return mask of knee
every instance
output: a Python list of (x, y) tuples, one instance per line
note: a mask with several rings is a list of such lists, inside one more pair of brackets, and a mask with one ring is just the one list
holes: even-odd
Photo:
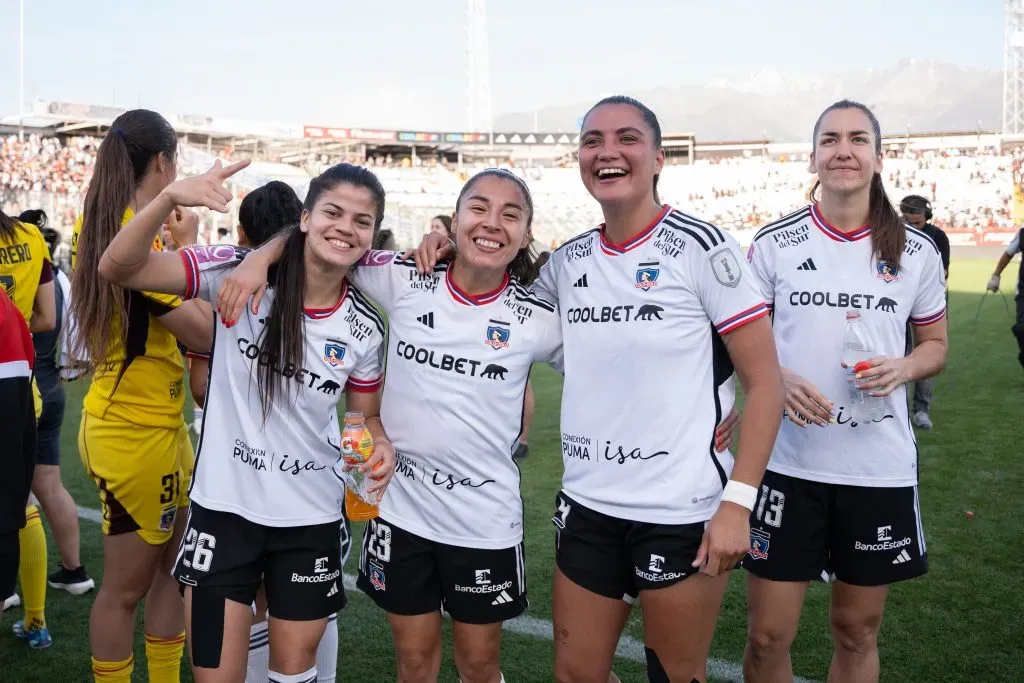
[[(147, 595), (151, 585), (135, 585), (125, 584), (117, 585), (105, 580), (101, 583), (100, 592), (104, 598), (114, 603), (122, 609), (130, 610), (134, 610), (138, 605)], [(99, 600), (99, 594), (96, 599)]]
[(869, 653), (877, 647), (877, 637), (881, 621), (881, 616), (858, 616), (839, 613), (831, 615), (830, 622), (835, 648), (850, 654), (861, 655)]
[(462, 683), (491, 683), (500, 670), (499, 656), (498, 652), (479, 651), (457, 652), (455, 654), (455, 662)]
[(787, 630), (767, 625), (752, 625), (748, 631), (748, 649), (750, 656), (755, 662), (772, 660), (778, 657), (787, 655), (794, 639), (794, 635)]
[(431, 681), (435, 679), (440, 667), (440, 648), (417, 649), (404, 649), (397, 655), (398, 683), (419, 683), (423, 681)]
[(585, 681), (602, 680), (600, 672), (594, 671), (580, 663), (569, 661), (562, 659), (556, 658), (554, 670), (554, 678), (557, 683), (579, 683)]

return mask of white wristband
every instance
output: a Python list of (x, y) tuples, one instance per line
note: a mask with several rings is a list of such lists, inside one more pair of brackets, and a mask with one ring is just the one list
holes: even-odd
[(721, 500), (723, 502), (731, 502), (753, 511), (756, 503), (758, 492), (757, 488), (741, 482), (733, 480), (729, 480), (724, 489)]

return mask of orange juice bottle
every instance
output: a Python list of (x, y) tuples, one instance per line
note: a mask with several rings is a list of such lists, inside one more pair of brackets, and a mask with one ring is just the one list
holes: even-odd
[[(346, 412), (341, 439), (341, 455), (347, 465), (356, 466), (368, 460), (373, 455), (374, 447), (372, 435), (366, 426), (362, 412)], [(366, 489), (373, 481), (364, 473), (352, 468), (348, 473), (345, 504), (347, 517), (353, 521), (364, 521), (378, 517), (378, 508), (375, 494), (367, 494)]]

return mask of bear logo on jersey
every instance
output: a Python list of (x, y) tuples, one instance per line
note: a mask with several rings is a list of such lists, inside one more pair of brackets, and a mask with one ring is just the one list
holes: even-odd
[(898, 304), (893, 300), (886, 297), (881, 297), (875, 306), (875, 310), (881, 310), (886, 312), (895, 313), (895, 309)]
[(880, 261), (876, 264), (877, 278), (889, 283), (899, 280), (899, 267), (884, 261)]
[(504, 380), (507, 372), (506, 368), (502, 366), (494, 364), (488, 364), (481, 374), (481, 377), (493, 379), (499, 379)]
[(507, 348), (509, 345), (510, 331), (508, 327), (510, 323), (494, 320), (490, 320), (491, 325), (487, 327), (485, 340), (485, 344), (496, 350), (503, 348)]
[(637, 268), (635, 275), (635, 287), (646, 292), (651, 288), (656, 287), (660, 271), (658, 262), (649, 262), (645, 263), (640, 263)]
[(327, 379), (316, 389), (320, 392), (330, 395), (335, 395), (342, 386), (333, 380)]
[(654, 318), (658, 320), (662, 320), (662, 312), (665, 310), (659, 306), (651, 304), (645, 304), (641, 306), (636, 315), (636, 320), (650, 320)]
[(323, 360), (333, 367), (340, 367), (344, 365), (343, 359), (346, 352), (346, 347), (342, 343), (334, 341), (328, 341), (325, 345), (324, 355)]

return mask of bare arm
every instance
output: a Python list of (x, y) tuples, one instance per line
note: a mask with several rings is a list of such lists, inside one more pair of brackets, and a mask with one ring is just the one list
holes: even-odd
[(153, 241), (166, 219), (175, 210), (175, 205), (166, 193), (161, 193), (135, 216), (120, 230), (101, 257), (98, 270), (101, 277), (123, 288), (183, 295), (187, 286), (187, 276), (184, 264), (177, 253), (152, 251)]
[(197, 351), (209, 352), (213, 339), (213, 322), (208, 310), (204, 310), (199, 301), (191, 300), (184, 303), (157, 318), (184, 346)]
[(33, 303), (33, 309), (30, 324), (30, 332), (35, 333), (52, 331), (56, 326), (56, 303), (54, 285), (54, 281), (52, 280), (44, 284), (39, 285)]
[(948, 350), (948, 331), (947, 318), (943, 317), (941, 320), (929, 325), (914, 327), (915, 349), (906, 359), (908, 366), (908, 381), (915, 381), (936, 376), (945, 368)]
[[(727, 334), (723, 338), (744, 390), (746, 400), (740, 428), (740, 444), (727, 493), (730, 487), (755, 491), (760, 486), (780, 425), (784, 405), (781, 371), (768, 317), (761, 317)], [(750, 547), (749, 528), (750, 508), (724, 498), (709, 523), (693, 566), (698, 567), (702, 573), (713, 576), (731, 568), (746, 554)]]
[(873, 366), (857, 375), (857, 379), (861, 379), (860, 388), (871, 391), (872, 395), (879, 396), (888, 395), (902, 384), (935, 376), (943, 370), (946, 363), (948, 347), (947, 340), (947, 319), (944, 317), (932, 324), (914, 327), (915, 347), (909, 356), (897, 358), (879, 357), (868, 360)]
[(225, 180), (248, 165), (247, 161), (237, 163), (223, 169), (218, 161), (205, 173), (176, 181), (168, 186), (121, 229), (104, 252), (99, 265), (99, 272), (102, 277), (124, 288), (178, 294), (185, 293), (187, 282), (184, 264), (176, 254), (150, 251), (153, 241), (168, 217), (180, 206), (203, 206), (226, 213), (226, 202), (231, 200), (231, 193), (222, 186)]
[(995, 276), (1000, 276), (1012, 259), (1011, 255), (1005, 252), (1001, 254), (996, 266), (994, 273)]
[(770, 322), (766, 316), (748, 324), (726, 335), (724, 341), (737, 372), (746, 397), (740, 428), (740, 442), (731, 479), (756, 488), (760, 486), (779, 428), (784, 409), (784, 399), (781, 371)]

